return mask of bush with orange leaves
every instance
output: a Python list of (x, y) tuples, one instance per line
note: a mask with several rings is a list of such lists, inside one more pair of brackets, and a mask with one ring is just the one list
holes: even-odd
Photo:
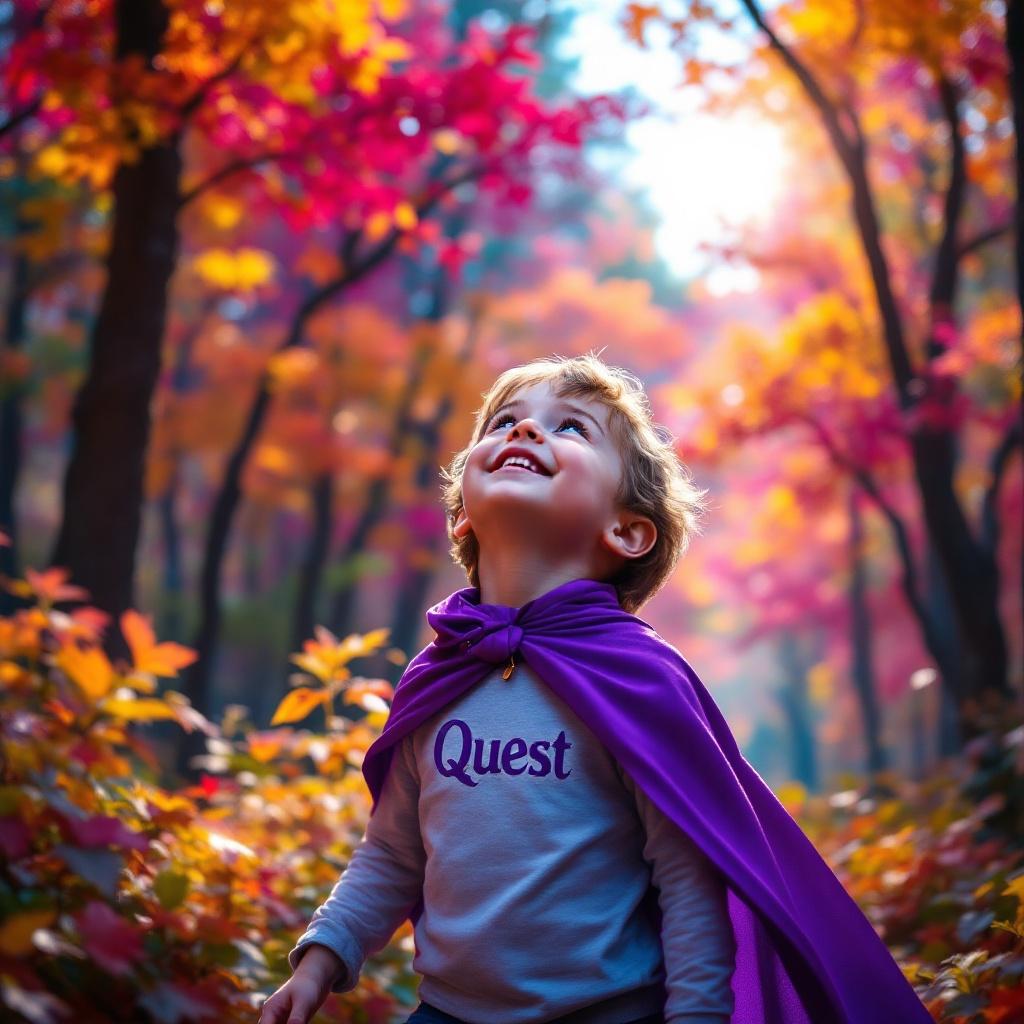
[[(195, 658), (192, 651), (174, 643), (157, 643), (147, 618), (131, 610), (118, 623), (131, 653), (131, 664), (111, 664), (99, 643), (107, 616), (86, 605), (66, 614), (53, 605), (86, 597), (57, 568), (5, 584), (30, 604), (0, 623), (0, 1019), (40, 1024), (253, 1023), (262, 998), (289, 976), (286, 953), (345, 865), (365, 826), (370, 801), (358, 765), (386, 717), (388, 683), (349, 677), (346, 662), (381, 645), (382, 632), (337, 642), (325, 629), (295, 659), (320, 685), (292, 689), (279, 709), (275, 721), (292, 721), (337, 695), (370, 708), (362, 722), (332, 716), (329, 736), (284, 727), (262, 732), (253, 729), (242, 706), (229, 706), (219, 726), (205, 719), (175, 690), (156, 691), (158, 677), (172, 677)], [(415, 999), (408, 926), (386, 949), (370, 959), (355, 991), (329, 997), (318, 1021), (387, 1024)], [(211, 774), (203, 774), (201, 784), (174, 793), (158, 784), (159, 764), (138, 723), (165, 718), (207, 733)]]

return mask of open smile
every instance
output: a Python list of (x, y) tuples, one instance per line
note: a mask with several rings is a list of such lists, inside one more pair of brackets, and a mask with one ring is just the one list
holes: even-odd
[(497, 465), (490, 472), (498, 472), (505, 469), (525, 472), (548, 477), (552, 475), (543, 464), (540, 459), (522, 449), (511, 448), (501, 455)]

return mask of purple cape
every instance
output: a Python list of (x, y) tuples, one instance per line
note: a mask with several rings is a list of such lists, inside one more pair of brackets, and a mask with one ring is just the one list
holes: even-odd
[[(732, 987), (737, 1001), (731, 1024), (931, 1024), (931, 1017), (873, 927), (808, 838), (741, 753), (716, 703), (682, 655), (646, 622), (621, 608), (613, 585), (581, 578), (556, 587), (519, 607), (480, 603), (479, 588), (460, 589), (426, 612), (437, 637), (411, 660), (397, 686), (387, 724), (366, 753), (362, 769), (376, 808), (395, 743), (516, 655), (559, 696), (600, 740), (659, 809), (695, 841), (717, 867), (728, 886), (728, 908), (738, 949)], [(422, 899), (410, 916), (415, 923), (422, 910)]]

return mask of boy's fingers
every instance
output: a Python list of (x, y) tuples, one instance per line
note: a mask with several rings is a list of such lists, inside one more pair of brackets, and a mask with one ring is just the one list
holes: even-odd
[(286, 1024), (308, 1024), (312, 1016), (312, 1012), (304, 1009), (299, 1009), (293, 1006), (291, 1014), (287, 1018)]
[(299, 992), (295, 992), (292, 997), (290, 1011), (285, 1024), (307, 1024), (313, 1015), (317, 1007), (313, 1001), (305, 997), (303, 993)]
[(264, 1002), (259, 1019), (258, 1024), (280, 1024), (284, 1019), (285, 1015), (291, 1007), (291, 1000), (286, 997), (283, 1000), (272, 997)]

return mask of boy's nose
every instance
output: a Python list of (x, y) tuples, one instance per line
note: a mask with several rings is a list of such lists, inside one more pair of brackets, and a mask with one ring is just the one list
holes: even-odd
[(510, 432), (511, 436), (521, 436), (523, 433), (534, 440), (541, 431), (535, 421), (530, 418), (526, 418), (517, 421), (512, 427)]

